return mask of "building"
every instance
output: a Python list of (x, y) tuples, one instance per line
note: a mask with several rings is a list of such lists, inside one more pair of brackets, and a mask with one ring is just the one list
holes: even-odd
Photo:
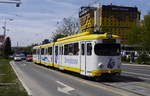
[(81, 32), (88, 31), (93, 32), (106, 33), (110, 33), (118, 35), (121, 37), (122, 44), (126, 44), (128, 37), (127, 32), (129, 32), (132, 26), (135, 24), (139, 23), (140, 19), (140, 12), (139, 12), (137, 7), (118, 6), (114, 5), (103, 5), (101, 6), (99, 5), (95, 7), (81, 7), (81, 9), (79, 13), (80, 23), (80, 30)]

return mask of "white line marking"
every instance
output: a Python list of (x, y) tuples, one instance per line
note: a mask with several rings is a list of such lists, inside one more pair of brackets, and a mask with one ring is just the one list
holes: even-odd
[(136, 64), (121, 64), (124, 65), (136, 66), (141, 66), (150, 67), (150, 65), (146, 65)]
[(57, 87), (57, 90), (61, 92), (66, 94), (71, 95), (69, 92), (75, 90), (75, 89), (59, 81), (55, 81), (58, 83), (63, 86), (65, 87), (63, 88)]
[(137, 75), (146, 76), (150, 77), (150, 75), (138, 73), (130, 72), (123, 71), (123, 73), (125, 73)]
[[(145, 69), (144, 68), (140, 70), (140, 69), (129, 68), (125, 68), (127, 69), (140, 71), (145, 71)], [(146, 71), (150, 71), (150, 70), (146, 70)]]
[(10, 61), (10, 65), (11, 65), (19, 80), (20, 81), (27, 92), (28, 94), (28, 96), (32, 96), (32, 92), (31, 91), (26, 85), (23, 81), (21, 77), (23, 76), (20, 76), (15, 68), (16, 68), (14, 62), (15, 61)]
[(137, 77), (145, 80), (149, 80), (150, 82), (150, 79), (149, 78), (141, 77)]
[(36, 67), (41, 68), (45, 70), (53, 72), (58, 74), (62, 76), (68, 77), (68, 78), (76, 80), (88, 85), (91, 86), (105, 90), (113, 93), (118, 94), (121, 96), (135, 96), (135, 94), (134, 93), (130, 93), (120, 89), (108, 86), (98, 83), (100, 84), (98, 84), (94, 82), (86, 81), (80, 78), (73, 76), (68, 75), (64, 73), (54, 70), (48, 69), (47, 68), (36, 65), (35, 64)]

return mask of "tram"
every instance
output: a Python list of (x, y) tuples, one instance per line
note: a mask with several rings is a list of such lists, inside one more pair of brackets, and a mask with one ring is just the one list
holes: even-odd
[(114, 74), (112, 75), (120, 74), (121, 72), (121, 66), (120, 47), (120, 41), (119, 36), (110, 34), (109, 33), (101, 34), (93, 34), (89, 32), (83, 32), (85, 33), (81, 33), (74, 35), (58, 39), (57, 42), (36, 46), (33, 47), (33, 62), (46, 65), (47, 66), (49, 66), (57, 68), (60, 70), (66, 70), (71, 72), (75, 72), (80, 74), (84, 76), (93, 77), (98, 77), (103, 75), (104, 74)]

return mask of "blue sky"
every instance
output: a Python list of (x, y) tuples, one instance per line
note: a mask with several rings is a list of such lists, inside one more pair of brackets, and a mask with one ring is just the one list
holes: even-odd
[[(132, 6), (137, 6), (141, 12), (142, 13), (141, 17), (143, 18), (144, 15), (147, 14), (148, 10), (150, 10), (150, 0), (22, 0), (22, 5), (18, 8), (13, 4), (0, 4), (0, 34), (3, 34), (3, 30), (2, 27), (4, 24), (4, 18), (8, 18), (5, 20), (7, 21), (7, 28), (9, 29), (7, 33), (7, 36), (11, 36), (10, 37), (12, 41), (12, 45), (15, 46), (16, 46), (18, 41), (20, 47), (21, 46), (25, 46), (30, 45), (33, 43), (38, 43), (45, 39), (50, 39), (51, 37), (52, 32), (54, 32), (57, 26), (57, 22), (61, 22), (62, 19), (66, 17), (78, 17), (78, 13), (80, 6), (85, 5), (90, 5), (97, 1), (99, 1), (100, 4), (105, 5), (111, 4), (111, 3), (115, 5)], [(15, 19), (13, 21), (9, 21), (8, 19), (9, 18)], [(1, 1), (10, 1), (8, 0), (0, 0)]]

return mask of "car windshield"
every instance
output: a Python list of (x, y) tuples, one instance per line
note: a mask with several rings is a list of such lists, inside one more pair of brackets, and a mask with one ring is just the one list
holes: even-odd
[(26, 57), (33, 57), (30, 55), (28, 56)]
[(94, 48), (95, 54), (101, 56), (115, 56), (120, 55), (120, 44), (96, 44)]

